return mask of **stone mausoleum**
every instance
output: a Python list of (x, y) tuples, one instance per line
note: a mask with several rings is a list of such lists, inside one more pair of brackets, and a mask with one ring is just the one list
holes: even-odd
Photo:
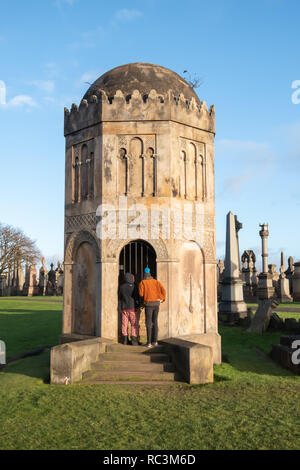
[(149, 266), (153, 275), (163, 283), (167, 292), (167, 301), (161, 305), (159, 317), (159, 339), (182, 338), (213, 347), (214, 363), (220, 362), (220, 341), (217, 324), (217, 304), (215, 226), (214, 151), (215, 121), (214, 105), (209, 110), (204, 101), (200, 101), (193, 88), (179, 75), (164, 67), (146, 63), (132, 63), (109, 70), (92, 84), (84, 96), (79, 106), (73, 104), (70, 110), (65, 109), (64, 131), (66, 140), (65, 179), (65, 274), (62, 342), (100, 337), (117, 342), (120, 323), (118, 308), (118, 286), (124, 272), (134, 273), (137, 282), (141, 280), (144, 267)]

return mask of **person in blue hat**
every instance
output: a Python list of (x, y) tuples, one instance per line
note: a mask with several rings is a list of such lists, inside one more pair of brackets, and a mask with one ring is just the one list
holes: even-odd
[(166, 293), (165, 289), (162, 284), (151, 276), (150, 268), (146, 267), (144, 270), (145, 275), (145, 279), (142, 280), (139, 285), (139, 294), (142, 299), (145, 306), (146, 325), (147, 333), (147, 347), (157, 346), (158, 330), (158, 316), (160, 303), (164, 302), (166, 298)]

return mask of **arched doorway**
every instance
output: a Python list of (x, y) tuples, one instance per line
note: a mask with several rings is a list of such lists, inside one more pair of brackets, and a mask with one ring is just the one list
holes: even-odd
[(121, 282), (125, 272), (130, 273), (135, 276), (135, 281), (138, 283), (143, 279), (143, 275), (145, 267), (149, 267), (152, 275), (155, 279), (157, 274), (156, 257), (156, 253), (153, 247), (147, 242), (143, 240), (134, 240), (125, 245), (121, 251), (119, 259), (119, 278)]
[(95, 336), (96, 320), (96, 301), (95, 288), (96, 270), (95, 255), (93, 247), (89, 242), (82, 242), (79, 246), (75, 254), (74, 262), (73, 283), (73, 303), (74, 307), (73, 328), (73, 333), (82, 335)]
[[(143, 240), (134, 240), (125, 245), (121, 251), (119, 258), (119, 286), (123, 281), (125, 273), (130, 273), (134, 275), (137, 286), (144, 277), (144, 269), (149, 266), (152, 277), (156, 278), (157, 274), (157, 265), (156, 261), (157, 257), (154, 248), (147, 242)], [(118, 312), (118, 335), (120, 341), (122, 336), (121, 329), (121, 310), (119, 305)]]

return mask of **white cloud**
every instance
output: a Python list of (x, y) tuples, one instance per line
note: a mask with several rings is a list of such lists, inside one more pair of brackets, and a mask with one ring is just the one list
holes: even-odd
[(7, 103), (7, 106), (14, 107), (20, 107), (25, 106), (34, 107), (38, 107), (37, 103), (34, 100), (31, 96), (27, 95), (18, 95), (13, 98)]
[(119, 9), (115, 14), (115, 18), (119, 21), (131, 21), (137, 18), (142, 16), (142, 12), (138, 11), (140, 10), (130, 9), (132, 10), (126, 9)]
[(6, 103), (6, 86), (4, 81), (0, 80), (0, 105), (5, 105)]
[(52, 93), (54, 90), (55, 85), (54, 81), (50, 80), (33, 80), (35, 81), (31, 81), (29, 84), (34, 86), (47, 93)]
[(28, 106), (31, 107), (38, 107), (38, 105), (31, 96), (23, 94), (19, 95), (17, 95), (7, 102), (6, 97), (6, 85), (4, 81), (0, 80), (0, 104), (1, 108), (18, 107)]

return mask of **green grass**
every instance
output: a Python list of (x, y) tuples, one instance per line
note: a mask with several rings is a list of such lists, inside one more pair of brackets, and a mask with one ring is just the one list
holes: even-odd
[(58, 344), (58, 337), (61, 332), (62, 312), (62, 303), (54, 303), (43, 301), (1, 300), (0, 305), (0, 339), (6, 342), (6, 350), (7, 357), (11, 357), (26, 351), (42, 346)]
[[(280, 303), (277, 307), (277, 308), (281, 308), (285, 307), (289, 309), (293, 309), (294, 307), (296, 308), (300, 308), (300, 302), (289, 302), (285, 303)], [(247, 303), (247, 305), (248, 307), (257, 308), (258, 304), (256, 303)]]
[[(221, 327), (223, 353), (228, 361), (215, 367), (215, 383), (200, 386), (184, 384), (163, 386), (125, 385), (101, 385), (95, 386), (83, 385), (61, 386), (49, 385), (49, 352), (9, 364), (0, 374), (0, 449), (149, 449), (298, 449), (300, 445), (300, 378), (260, 357), (253, 349), (253, 346), (268, 354), (272, 344), (278, 341), (280, 334), (253, 335), (247, 333), (240, 328)], [(31, 302), (27, 313), (12, 313), (15, 323), (24, 316), (33, 323), (39, 322), (39, 314), (44, 320), (38, 326), (44, 328), (43, 343), (50, 343), (55, 329), (60, 332), (60, 313), (57, 309), (50, 310), (49, 304)], [(28, 350), (36, 345), (37, 328), (23, 328), (24, 342)], [(46, 331), (52, 332), (46, 342)], [(5, 319), (9, 313), (6, 306)]]

